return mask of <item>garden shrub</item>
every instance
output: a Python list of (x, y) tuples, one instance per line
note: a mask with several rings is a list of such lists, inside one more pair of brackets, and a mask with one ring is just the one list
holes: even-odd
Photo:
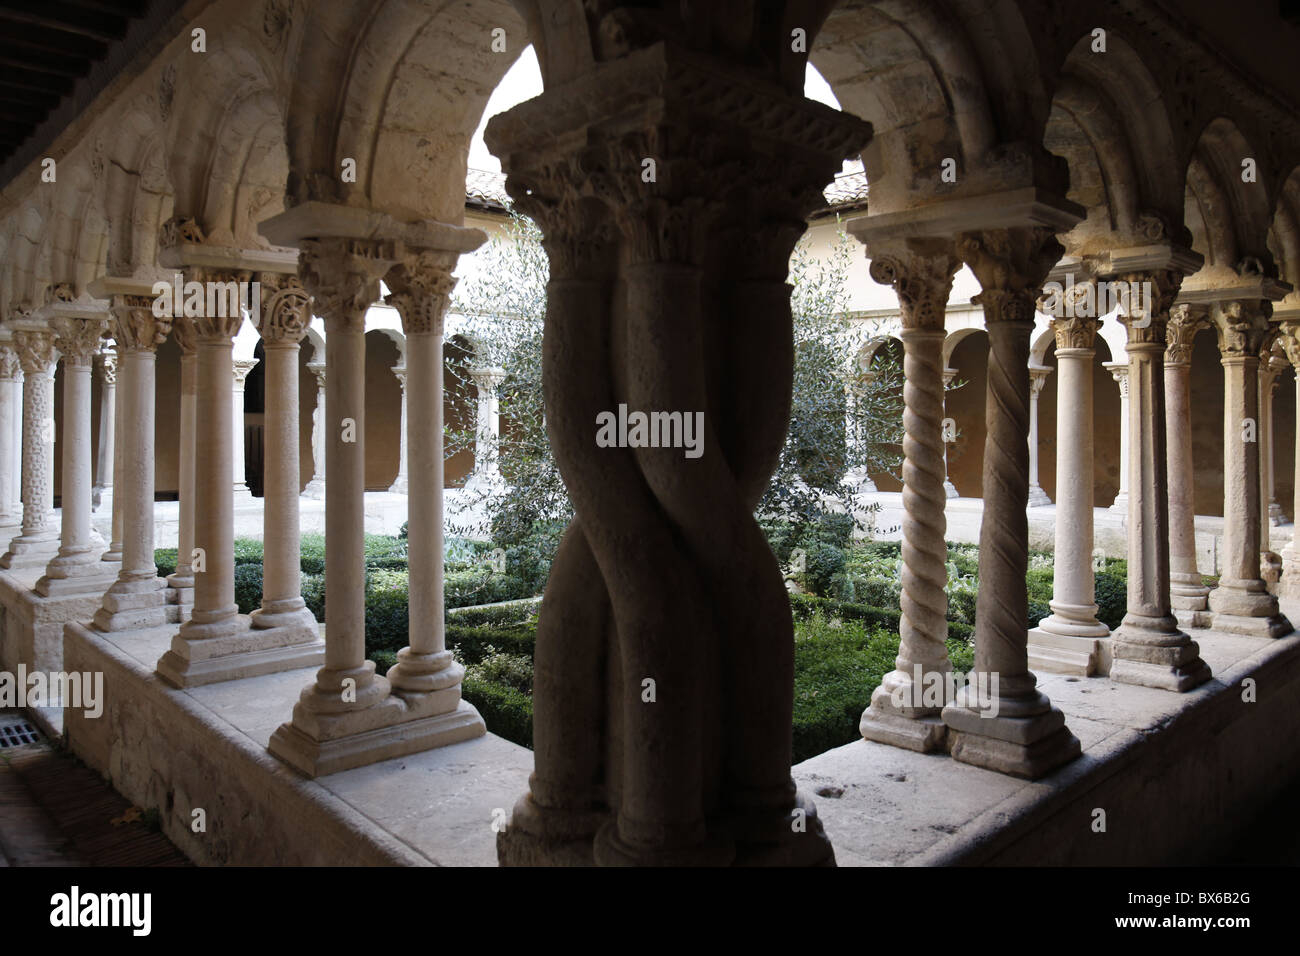
[(325, 591), (323, 574), (304, 574), (301, 578), (301, 585), (300, 590), (308, 609), (312, 612), (318, 622), (323, 622), (325, 618)]
[(468, 627), (449, 624), (446, 630), (447, 645), (453, 650), (457, 660), (466, 665), (480, 663), (488, 654), (496, 652), (532, 656), (534, 652), (536, 631), (531, 625), (520, 625), (513, 627)]
[(306, 533), (301, 535), (300, 544), (300, 566), (302, 574), (323, 574), (325, 569), (325, 537), (323, 533)]
[(1098, 620), (1112, 629), (1118, 627), (1127, 612), (1127, 579), (1125, 573), (1115, 571), (1113, 567), (1108, 567), (1104, 570), (1095, 574), (1095, 598), (1098, 608)]
[(249, 614), (260, 607), (263, 587), (263, 565), (259, 562), (235, 564), (234, 573), (234, 589), (236, 603), (241, 614)]
[(178, 557), (178, 553), (176, 549), (156, 549), (154, 553), (154, 559), (160, 576), (166, 577), (176, 572)]
[(257, 539), (246, 538), (236, 538), (234, 542), (234, 565), (249, 564), (261, 564), (263, 560), (264, 550), (262, 541)]
[(815, 594), (825, 596), (830, 591), (833, 578), (843, 570), (845, 562), (845, 551), (836, 545), (820, 541), (812, 541), (805, 549), (805, 567), (801, 576), (804, 586)]
[(477, 676), (468, 669), (462, 684), (462, 697), (476, 707), (491, 732), (515, 743), (529, 748), (533, 747), (533, 713), (532, 700), (530, 696), (511, 686), (494, 683)]
[(446, 619), (449, 627), (453, 625), (470, 628), (487, 627), (510, 627), (524, 625), (540, 606), (540, 599), (532, 598), (507, 604), (484, 607), (475, 607), (448, 609)]
[(366, 583), (365, 638), (367, 651), (378, 650), (398, 651), (409, 644), (408, 576), (407, 571), (391, 570), (376, 570), (367, 572)]

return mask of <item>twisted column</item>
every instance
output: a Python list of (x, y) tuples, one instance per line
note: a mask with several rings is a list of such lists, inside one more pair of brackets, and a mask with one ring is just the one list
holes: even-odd
[(1181, 282), (1181, 274), (1173, 269), (1123, 275), (1120, 279), (1122, 314), (1120, 320), (1127, 330), (1130, 454), (1128, 536), (1127, 612), (1112, 637), (1113, 661), (1109, 677), (1116, 682), (1139, 684), (1179, 692), (1187, 691), (1210, 679), (1210, 669), (1199, 657), (1199, 646), (1180, 630), (1170, 606), (1169, 535), (1165, 393), (1163, 362), (1169, 310)]
[(947, 730), (939, 716), (948, 700), (947, 605), (945, 453), (943, 430), (944, 404), (944, 321), (952, 280), (960, 264), (951, 243), (895, 244), (868, 242), (871, 277), (878, 283), (892, 285), (900, 301), (904, 355), (902, 583), (899, 651), (894, 670), (884, 676), (860, 722), (860, 733), (868, 739), (925, 752), (942, 748)]
[(1099, 321), (1094, 317), (1076, 315), (1073, 311), (1050, 319), (1054, 334), (1059, 375), (1057, 398), (1057, 487), (1052, 613), (1029, 632), (1030, 663), (1042, 669), (1091, 677), (1104, 671), (1105, 662), (1103, 640), (1109, 637), (1109, 629), (1098, 621), (1093, 563), (1094, 531), (1093, 477), (1094, 465), (1093, 380), (1094, 342)]
[(325, 413), (326, 365), (322, 362), (307, 364), (317, 382), (317, 394), (312, 419), (311, 443), (313, 462), (313, 476), (302, 492), (303, 497), (314, 499), (324, 499), (326, 491), (326, 467), (325, 444), (323, 424)]
[(1053, 504), (1051, 499), (1042, 488), (1039, 482), (1039, 437), (1038, 416), (1039, 398), (1052, 369), (1048, 367), (1031, 365), (1029, 369), (1030, 375), (1030, 420), (1028, 446), (1029, 454), (1029, 484), (1028, 507), (1040, 507)]
[[(594, 67), (589, 80), (607, 92), (600, 118), (556, 110), (552, 92), (493, 119), (487, 138), (508, 172), (507, 187), (521, 209), (540, 223), (550, 264), (543, 372), (549, 438), (576, 512), (552, 569), (538, 631), (534, 686), (536, 769), (528, 795), (497, 842), (502, 863), (595, 861), (600, 864), (825, 864), (834, 859), (811, 804), (798, 795), (790, 775), (794, 635), (781, 571), (752, 514), (777, 463), (788, 427), (793, 354), (787, 277), (789, 256), (826, 177), (868, 137), (859, 121), (749, 82), (701, 53), (685, 54), (671, 40)], [(601, 421), (633, 414), (678, 416), (678, 438), (653, 444), (600, 434)], [(787, 143), (750, 125), (760, 116), (782, 117), (803, 132)], [(620, 122), (620, 135), (603, 138), (585, 124), (638, 115), (652, 104), (643, 124)], [(646, 156), (657, 161), (654, 181), (641, 178)], [(719, 101), (735, 105), (724, 117), (709, 115)], [(751, 171), (737, 189), (733, 168)]]
[(407, 494), (409, 486), (408, 479), (408, 431), (407, 369), (404, 365), (392, 368), (394, 375), (398, 380), (401, 391), (400, 432), (399, 449), (399, 470), (394, 482), (388, 489), (389, 493)]
[(21, 523), (21, 511), (13, 507), (20, 481), (20, 450), (13, 439), (21, 416), (20, 382), (22, 374), (17, 352), (14, 346), (7, 341), (0, 344), (0, 529), (16, 528)]
[(1216, 329), (1225, 376), (1225, 416), (1224, 420), (1225, 484), (1223, 563), (1218, 586), (1209, 595), (1209, 606), (1214, 615), (1214, 629), (1257, 636), (1277, 637), (1292, 631), (1290, 624), (1280, 613), (1276, 597), (1268, 592), (1260, 570), (1261, 499), (1258, 372), (1261, 353), (1266, 353), (1270, 335), (1263, 300), (1231, 300), (1212, 304), (1210, 315)]
[(485, 723), (472, 706), (461, 699), (461, 682), (465, 671), (445, 645), (443, 491), (443, 321), (455, 280), (450, 271), (456, 260), (455, 254), (427, 251), (407, 253), (387, 278), (391, 293), (386, 300), (398, 310), (407, 339), (403, 394), (411, 396), (410, 419), (404, 419), (403, 449), (408, 447), (414, 466), (410, 479), (408, 502), (409, 630), (410, 644), (397, 653), (397, 663), (386, 674), (391, 686), (413, 711), (441, 720), (442, 730), (429, 738), (431, 746), (452, 743), (486, 733)]
[(112, 492), (114, 477), (116, 422), (116, 369), (117, 357), (115, 351), (103, 350), (98, 353), (100, 373), (100, 410), (98, 426), (99, 441), (95, 465), (95, 483), (93, 489), (96, 509), (103, 492)]
[(64, 316), (51, 320), (56, 336), (55, 345), (64, 360), (62, 456), (61, 544), (57, 555), (51, 559), (35, 589), (43, 595), (102, 593), (113, 580), (112, 569), (101, 562), (91, 524), (91, 375), (93, 358), (98, 349), (105, 322), (100, 316), (92, 318)]
[(958, 242), (958, 251), (979, 280), (983, 291), (974, 300), (983, 307), (990, 343), (986, 405), (987, 434), (983, 470), (983, 509), (979, 556), (980, 588), (976, 608), (975, 674), (942, 713), (949, 730), (951, 754), (955, 759), (1022, 777), (1036, 778), (1079, 755), (1081, 745), (1065, 726), (1063, 716), (1036, 687), (1036, 678), (1028, 668), (1026, 613), (1027, 602), (1028, 520), (1029, 359), (1035, 300), (1048, 273), (1064, 251), (1051, 230), (1043, 227), (1020, 227), (965, 234)]
[(129, 423), (131, 427), (119, 429), (121, 464), (115, 480), (114, 506), (121, 502), (122, 514), (121, 567), (116, 581), (105, 594), (102, 605), (94, 614), (93, 627), (103, 632), (160, 626), (167, 623), (165, 581), (158, 576), (154, 561), (155, 395), (155, 352), (171, 330), (172, 316), (155, 314), (153, 296), (115, 293), (111, 299), (111, 334), (121, 350), (119, 368), (122, 379), (120, 424)]
[(179, 515), (176, 571), (166, 579), (182, 609), (181, 616), (186, 619), (194, 602), (195, 579), (194, 574), (196, 470), (198, 451), (197, 431), (198, 359), (196, 333), (192, 318), (178, 315), (173, 323), (172, 334), (181, 351), (179, 462)]
[(1111, 372), (1112, 377), (1119, 387), (1120, 397), (1120, 449), (1119, 488), (1115, 498), (1109, 508), (1110, 512), (1126, 518), (1129, 512), (1128, 503), (1129, 497), (1131, 445), (1129, 402), (1129, 365), (1125, 362), (1104, 363), (1104, 367)]
[(59, 533), (53, 526), (53, 377), (56, 358), (54, 333), (47, 331), (22, 330), (14, 332), (14, 340), (24, 377), (23, 389), (22, 518), (21, 533), (10, 542), (8, 550), (0, 559), (0, 567), (11, 569), (39, 567), (45, 564), (57, 549)]
[(1164, 364), (1166, 414), (1170, 584), (1171, 608), (1181, 628), (1211, 626), (1207, 600), (1210, 590), (1204, 583), (1198, 564), (1195, 536), (1195, 466), (1192, 443), (1190, 374), (1193, 344), (1197, 332), (1210, 325), (1203, 309), (1180, 303), (1170, 310)]

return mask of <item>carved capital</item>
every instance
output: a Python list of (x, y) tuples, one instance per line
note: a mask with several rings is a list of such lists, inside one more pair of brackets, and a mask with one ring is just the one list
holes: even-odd
[(1278, 343), (1283, 350), (1288, 362), (1300, 375), (1300, 321), (1291, 320), (1282, 323)]
[(51, 319), (51, 327), (56, 336), (55, 345), (70, 366), (90, 367), (94, 356), (98, 351), (102, 335), (106, 327), (106, 320), (100, 319), (80, 318), (62, 316)]
[(244, 389), (247, 376), (252, 369), (259, 363), (259, 359), (234, 359), (232, 362), (232, 369), (234, 382), (234, 386), (241, 391)]
[(407, 368), (404, 366), (394, 366), (391, 370), (398, 381), (401, 388), (404, 394), (406, 388), (407, 372)]
[(1128, 346), (1165, 346), (1169, 311), (1180, 288), (1183, 276), (1177, 270), (1155, 270), (1144, 272), (1126, 273), (1108, 281), (1122, 309), (1118, 320), (1126, 327)]
[(1188, 364), (1191, 360), (1194, 340), (1197, 333), (1210, 325), (1206, 308), (1185, 304), (1179, 304), (1171, 307), (1166, 331), (1166, 345), (1165, 364)]
[(186, 301), (183, 313), (192, 320), (197, 340), (228, 340), (237, 335), (244, 321), (244, 309), (249, 307), (249, 284), (252, 273), (246, 270), (236, 271), (203, 267), (186, 268), (186, 280), (200, 283), (204, 290), (204, 302), (200, 308), (193, 308)]
[(868, 254), (873, 255), (868, 271), (875, 282), (892, 286), (899, 300), (903, 327), (907, 329), (941, 330), (945, 327), (946, 309), (954, 275), (962, 263), (949, 243), (944, 249), (925, 251), (903, 244), (868, 244)]
[(19, 330), (14, 332), (14, 343), (22, 371), (26, 376), (46, 374), (52, 371), (55, 360), (56, 343), (54, 333), (49, 331)]
[(1029, 366), (1030, 378), (1030, 392), (1032, 398), (1037, 399), (1041, 393), (1053, 369), (1045, 366)]
[(21, 373), (21, 368), (18, 355), (15, 347), (7, 344), (0, 344), (0, 381), (15, 381)]
[(307, 290), (314, 297), (316, 310), (326, 322), (327, 331), (343, 331), (364, 332), (365, 311), (379, 299), (379, 281), (392, 267), (395, 256), (390, 244), (376, 240), (328, 238), (303, 241), (300, 248), (299, 273)]
[(198, 333), (192, 318), (179, 314), (173, 321), (172, 330), (172, 336), (180, 348), (183, 355), (187, 356), (196, 354)]
[(309, 363), (307, 367), (314, 375), (317, 381), (319, 390), (324, 391), (326, 387), (326, 382), (327, 366), (323, 363)]
[(503, 369), (487, 367), (473, 367), (468, 370), (468, 374), (480, 392), (480, 397), (492, 394), (499, 385), (505, 380), (506, 374)]
[(1271, 345), (1276, 332), (1270, 329), (1264, 304), (1257, 300), (1231, 300), (1212, 304), (1210, 311), (1210, 317), (1216, 329), (1221, 357), (1225, 359), (1253, 358), (1258, 359)]
[(1044, 281), (1065, 250), (1051, 229), (1043, 227), (1017, 227), (992, 229), (963, 234), (957, 241), (957, 252), (979, 280), (983, 291), (971, 300), (983, 307), (986, 322), (1033, 322), (1036, 302)]
[(1075, 317), (1073, 318), (1053, 318), (1049, 320), (1049, 327), (1054, 334), (1056, 349), (1094, 349), (1096, 333), (1100, 323), (1096, 318)]
[(256, 317), (260, 334), (267, 345), (288, 344), (297, 344), (304, 336), (311, 319), (311, 297), (298, 276), (269, 273), (262, 273), (260, 277), (261, 290), (260, 315)]
[(154, 312), (154, 297), (142, 295), (113, 295), (111, 302), (112, 319), (110, 325), (112, 337), (124, 351), (155, 351), (165, 340), (171, 329), (172, 316), (157, 316)]
[(432, 250), (417, 250), (404, 255), (389, 274), (386, 282), (392, 291), (384, 300), (398, 310), (405, 334), (442, 334), (444, 316), (457, 280), (451, 273), (457, 257), (454, 253), (437, 252)]

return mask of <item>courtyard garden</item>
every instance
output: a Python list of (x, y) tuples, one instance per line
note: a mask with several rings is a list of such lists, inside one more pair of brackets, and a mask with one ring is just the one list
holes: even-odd
[[(793, 752), (796, 762), (858, 738), (858, 719), (898, 652), (902, 561), (899, 542), (854, 541), (852, 521), (830, 514), (812, 523), (764, 522), (764, 528), (777, 559), (787, 571), (795, 639)], [(449, 538), (446, 548), (446, 642), (466, 668), (462, 694), (480, 710), (491, 732), (531, 748), (533, 656), (540, 601), (562, 528), (557, 522), (542, 522), (512, 544)], [(394, 664), (397, 651), (408, 644), (408, 577), (405, 537), (369, 535), (366, 540), (367, 577), (366, 650), (381, 674)], [(978, 580), (978, 549), (972, 544), (948, 544), (948, 648), (953, 671), (968, 672), (973, 666), (973, 631)], [(236, 540), (236, 599), (242, 614), (261, 605), (262, 543), (254, 538)], [(317, 619), (323, 621), (326, 601), (324, 584), (325, 548), (322, 534), (302, 536), (302, 595)], [(1123, 560), (1106, 560), (1096, 573), (1099, 620), (1114, 628), (1126, 610), (1126, 568)], [(1051, 554), (1035, 552), (1030, 555), (1026, 627), (1048, 615), (1053, 576)], [(159, 573), (168, 574), (175, 568), (175, 550), (156, 551)]]

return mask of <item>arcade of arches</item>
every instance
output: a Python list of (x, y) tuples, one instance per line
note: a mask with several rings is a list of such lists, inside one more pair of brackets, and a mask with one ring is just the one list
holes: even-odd
[[(1300, 595), (1300, 545), (1292, 546), (1296, 406), (1277, 389), (1300, 367), (1300, 85), (1292, 67), (1300, 30), (1266, 2), (947, 0), (791, 0), (718, 4), (558, 0), (195, 0), (165, 5), (124, 70), (12, 151), (0, 172), (0, 525), (4, 525), (0, 667), (104, 671), (109, 697), (98, 721), (69, 707), (60, 718), (69, 746), (141, 805), (178, 807), (167, 831), (196, 860), (252, 862), (498, 860), (504, 863), (757, 864), (1000, 859), (1157, 860), (1185, 849), (1192, 826), (1254, 799), (1295, 755), (1300, 646), (1285, 612)], [(900, 655), (861, 718), (862, 741), (791, 769), (793, 626), (781, 572), (752, 514), (787, 432), (792, 364), (787, 266), (797, 239), (833, 232), (837, 212), (861, 249), (856, 279), (898, 297), (885, 309), (905, 375), (902, 483), (864, 476), (864, 492), (898, 492), (904, 567)], [(498, 221), (466, 203), (467, 149), (494, 87), (528, 44), (536, 48), (545, 91), (490, 120), (485, 133), (515, 207), (539, 223), (549, 261), (545, 370), (548, 435), (576, 510), (548, 581), (536, 638), (533, 753), (486, 735), (443, 634), (444, 491), (471, 473), (472, 460), (443, 462), (443, 421), (491, 414), (496, 370), (480, 368), (478, 398), (444, 396), (446, 313), (458, 270)], [(364, 654), (366, 491), (395, 495), (409, 528), (410, 643), (385, 675)], [(946, 674), (946, 512), (953, 497), (981, 498), (975, 675), (997, 679), (931, 702), (919, 686)], [(1020, 802), (995, 822), (969, 794), (959, 834), (924, 846), (844, 808), (890, 765), (925, 759), (919, 779), (984, 781), (911, 800), (923, 814), (959, 790)], [(617, 406), (705, 412), (704, 450), (596, 447), (593, 421)], [(1128, 568), (1128, 615), (1113, 634), (1095, 618), (1093, 563), (1108, 513)], [(244, 617), (234, 603), (233, 538), (255, 496), (266, 548), (262, 608)], [(155, 281), (259, 283), (260, 299), (240, 312), (156, 307)], [(1118, 850), (1073, 842), (1070, 815), (1099, 792), (1129, 811), (1143, 835)], [(299, 596), (299, 536), (307, 509), (324, 515), (327, 617), (320, 627)], [(1052, 615), (1026, 631), (1026, 567), (1037, 508), (1054, 530)], [(827, 183), (859, 156), (870, 188), (864, 203), (828, 203)], [(184, 806), (223, 806), (205, 840), (186, 832)], [(802, 95), (808, 61), (827, 79), (840, 111)], [(1167, 772), (1168, 791), (1124, 771), (1145, 759)], [(158, 576), (154, 546), (178, 547), (177, 572)], [(438, 788), (439, 773), (471, 773), (482, 789)], [(1243, 708), (1235, 682), (1258, 682), (1259, 702)], [(500, 804), (515, 806), (500, 834), (489, 825)], [(813, 804), (826, 775), (845, 784)], [(428, 775), (396, 777), (418, 758)]]

